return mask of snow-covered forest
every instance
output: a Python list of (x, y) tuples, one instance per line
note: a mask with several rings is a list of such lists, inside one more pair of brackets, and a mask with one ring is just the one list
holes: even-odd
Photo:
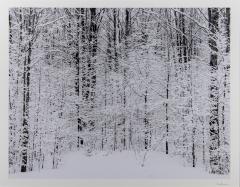
[(125, 155), (130, 152), (141, 158), (140, 166), (145, 168), (151, 158), (151, 154), (177, 159), (184, 167), (203, 168), (206, 173), (221, 175), (228, 175), (230, 171), (230, 64), (230, 8), (10, 8), (9, 12), (9, 174), (62, 168), (62, 156), (71, 153), (79, 153), (93, 159), (103, 153), (110, 158), (112, 154)]

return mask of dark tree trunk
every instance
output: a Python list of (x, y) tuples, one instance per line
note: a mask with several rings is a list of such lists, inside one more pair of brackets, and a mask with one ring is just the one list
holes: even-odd
[[(127, 70), (124, 66), (123, 68), (123, 75), (124, 79), (123, 92), (123, 105), (124, 109), (123, 122), (124, 129), (123, 130), (124, 135), (123, 139), (124, 149), (126, 149), (126, 114), (127, 116), (125, 109), (126, 111), (126, 80), (127, 82), (126, 77)], [(127, 52), (128, 48), (128, 38), (130, 34), (130, 10), (127, 8), (126, 7), (125, 14), (125, 57), (127, 62), (128, 56)]]
[(147, 109), (148, 95), (147, 88), (145, 88), (146, 90), (145, 89), (144, 102), (144, 119), (145, 135), (145, 139), (144, 143), (145, 142), (144, 146), (147, 151), (149, 149), (151, 145), (150, 146), (151, 139), (150, 141), (151, 136), (150, 132), (149, 123), (147, 111)]
[[(185, 19), (183, 14), (181, 14), (180, 17), (180, 29), (182, 32), (182, 38), (181, 45), (182, 43), (181, 47), (183, 58), (182, 60), (185, 64), (188, 60), (187, 49), (187, 41), (185, 29)], [(184, 9), (182, 8), (179, 10), (184, 13)]]
[(177, 31), (177, 43), (178, 59), (179, 63), (186, 63), (188, 61), (187, 46), (187, 41), (185, 29), (185, 18), (183, 14), (184, 12), (184, 8), (180, 8), (180, 11), (180, 12), (176, 12), (176, 11), (174, 12), (175, 16), (175, 22), (176, 26), (179, 31)]
[[(90, 24), (89, 43), (89, 47), (88, 51), (89, 51), (90, 58), (88, 58), (88, 73), (89, 77), (88, 78), (88, 82), (89, 84), (87, 85), (88, 89), (89, 97), (89, 111), (91, 111), (94, 109), (95, 101), (95, 97), (96, 79), (96, 64), (97, 46), (97, 25), (96, 12), (96, 8), (90, 8)], [(91, 129), (95, 128), (95, 123), (93, 119), (92, 118), (89, 122), (90, 128)]]
[[(85, 8), (81, 8), (80, 10), (78, 9), (81, 15), (78, 19), (82, 19), (77, 23), (80, 23), (81, 29), (81, 33), (79, 27), (78, 34), (79, 34), (78, 38), (81, 42), (81, 49), (80, 51), (80, 46), (78, 46), (79, 51), (79, 55), (81, 51), (81, 55), (79, 57), (79, 62), (81, 59), (81, 70), (82, 96), (83, 101), (88, 102), (89, 96), (89, 79), (88, 75), (87, 58), (86, 54), (87, 52), (87, 46), (86, 42), (87, 38), (86, 34), (87, 30), (86, 26), (87, 16), (87, 12)], [(78, 129), (77, 146), (78, 148), (85, 143), (82, 137), (80, 137), (80, 132), (83, 131), (83, 127), (87, 124), (80, 118), (80, 114), (79, 114), (78, 115)], [(80, 61), (79, 63), (79, 75), (80, 73)], [(80, 113), (80, 105), (79, 107), (79, 113)], [(79, 98), (80, 96), (80, 90), (79, 91)], [(79, 84), (79, 89), (80, 89), (80, 85)], [(79, 80), (80, 82), (80, 78), (79, 76)]]
[(89, 40), (90, 46), (90, 53), (92, 58), (88, 65), (89, 69), (89, 73), (91, 80), (90, 84), (91, 90), (90, 94), (91, 108), (95, 107), (94, 106), (95, 91), (96, 83), (96, 72), (95, 68), (96, 62), (96, 58), (95, 58), (97, 54), (97, 31), (96, 14), (96, 8), (92, 8), (90, 9), (91, 15), (90, 32)]
[(196, 153), (195, 148), (196, 150), (195, 145), (195, 133), (196, 131), (195, 126), (192, 130), (192, 167), (195, 167), (196, 165)]
[(230, 51), (230, 8), (226, 8), (226, 16), (225, 20), (226, 30), (227, 41), (226, 48), (226, 53), (229, 53)]
[(222, 173), (219, 169), (220, 156), (219, 153), (220, 142), (219, 133), (219, 116), (218, 112), (219, 104), (219, 91), (217, 75), (218, 65), (218, 54), (217, 56), (218, 49), (216, 40), (216, 36), (218, 29), (219, 14), (219, 10), (216, 8), (209, 8), (208, 10), (209, 22), (210, 35), (209, 40), (209, 46), (211, 50), (210, 57), (210, 66), (211, 70), (210, 95), (210, 119), (209, 123), (210, 129), (210, 144), (209, 148), (210, 156), (210, 163), (211, 173)]
[(166, 118), (165, 116), (166, 124), (166, 154), (170, 153), (169, 152), (168, 138), (169, 130), (169, 126), (168, 122), (169, 124), (168, 119), (169, 119), (168, 114), (168, 107), (169, 91), (169, 85), (170, 73), (168, 69), (167, 74), (167, 80), (166, 95), (166, 100), (167, 100), (165, 104), (165, 110)]
[(9, 40), (10, 44), (14, 43), (12, 41), (12, 18), (10, 12), (9, 13)]
[[(28, 150), (29, 136), (29, 112), (30, 88), (30, 68), (31, 60), (32, 44), (30, 40), (28, 43), (27, 52), (25, 56), (24, 64), (23, 81), (23, 118), (21, 140), (21, 144), (22, 148), (21, 153), (21, 157), (22, 161), (21, 166), (21, 172), (25, 172), (27, 171), (28, 157), (27, 148)], [(32, 31), (32, 9), (30, 9), (30, 13), (28, 19), (27, 21), (26, 19), (26, 24), (25, 26), (28, 37), (29, 36), (33, 34)], [(20, 20), (22, 20), (22, 17), (20, 17)]]
[(82, 94), (83, 100), (87, 102), (89, 97), (89, 91), (88, 87), (89, 83), (88, 72), (87, 63), (87, 59), (86, 52), (87, 54), (87, 49), (86, 38), (87, 40), (86, 31), (87, 33), (86, 25), (86, 21), (87, 13), (85, 8), (81, 8), (81, 37), (82, 49), (81, 53), (82, 69)]
[(114, 54), (114, 58), (115, 60), (114, 67), (115, 65), (114, 69), (115, 67), (115, 72), (118, 72), (118, 61), (117, 57), (118, 59), (117, 50), (117, 10), (115, 7), (113, 10), (113, 38)]
[[(76, 68), (75, 85), (75, 91), (78, 98), (78, 102), (80, 99), (80, 65), (80, 47), (79, 45), (81, 40), (80, 29), (80, 15), (81, 11), (80, 8), (76, 8), (75, 12), (76, 16), (77, 25), (76, 30), (77, 28), (76, 34), (77, 32), (76, 45), (75, 62)], [(78, 135), (77, 148), (81, 147), (80, 146), (80, 132), (82, 128), (81, 127), (80, 111), (80, 107), (79, 103), (76, 104), (77, 114), (77, 125)]]

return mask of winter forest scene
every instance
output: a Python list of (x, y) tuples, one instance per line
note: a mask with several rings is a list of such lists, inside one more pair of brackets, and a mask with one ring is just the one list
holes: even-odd
[(18, 178), (218, 178), (229, 177), (230, 169), (230, 8), (44, 8), (21, 7), (9, 9), (9, 131), (8, 135), (9, 141), (8, 157), (9, 177)]

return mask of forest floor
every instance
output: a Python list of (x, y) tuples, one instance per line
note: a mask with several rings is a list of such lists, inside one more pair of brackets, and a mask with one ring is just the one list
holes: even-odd
[[(182, 161), (176, 158), (170, 157), (168, 155), (157, 153), (151, 152), (147, 153), (144, 160), (144, 154), (137, 156), (132, 152), (128, 152), (114, 153), (107, 155), (107, 153), (99, 153), (95, 155), (91, 156), (87, 156), (81, 152), (72, 152), (63, 156), (61, 164), (58, 169), (47, 169), (25, 173), (20, 173), (8, 175), (11, 178), (78, 178), (87, 178), (96, 179), (103, 178), (122, 179), (126, 178), (129, 179), (133, 178), (137, 179), (141, 178), (145, 179), (150, 178), (160, 178), (164, 179), (177, 178), (189, 179), (210, 178), (222, 178), (223, 176), (212, 175), (208, 173), (202, 168), (193, 168), (188, 166), (184, 166)], [(144, 161), (144, 167), (143, 164), (143, 159)]]

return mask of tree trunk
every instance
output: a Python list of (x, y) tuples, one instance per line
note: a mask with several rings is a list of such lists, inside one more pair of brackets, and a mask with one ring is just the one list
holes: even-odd
[[(126, 114), (127, 116), (126, 109), (126, 84), (127, 80), (126, 73), (127, 75), (127, 70), (125, 66), (123, 66), (123, 80), (124, 78), (123, 87), (123, 106), (124, 110), (123, 121), (124, 130), (123, 128), (124, 138), (123, 140), (124, 144), (124, 149), (126, 149)], [(126, 7), (125, 14), (125, 53), (126, 63), (128, 59), (128, 56), (127, 51), (128, 49), (128, 38), (130, 34), (130, 10), (127, 8)]]
[(80, 37), (80, 15), (81, 11), (80, 8), (76, 8), (75, 12), (76, 16), (77, 25), (76, 29), (77, 29), (76, 47), (75, 60), (76, 69), (75, 84), (75, 90), (77, 98), (78, 98), (77, 101), (76, 107), (77, 111), (76, 113), (77, 117), (77, 125), (78, 135), (77, 140), (78, 138), (77, 144), (77, 148), (81, 147), (80, 146), (80, 132), (82, 129), (81, 125), (80, 112), (80, 107), (79, 103), (80, 99), (80, 46), (79, 46), (81, 38)]
[(113, 10), (113, 39), (114, 55), (114, 59), (115, 61), (114, 66), (115, 72), (118, 72), (118, 62), (117, 57), (118, 59), (117, 50), (117, 10), (115, 7)]
[(175, 17), (175, 22), (176, 26), (179, 31), (177, 31), (177, 43), (178, 59), (179, 63), (186, 63), (188, 61), (187, 48), (187, 41), (185, 29), (185, 19), (183, 14), (182, 13), (184, 13), (184, 8), (180, 8), (180, 12), (183, 12), (181, 13), (174, 11)]
[(218, 65), (218, 57), (217, 53), (218, 51), (217, 44), (216, 40), (215, 40), (218, 29), (219, 11), (217, 8), (209, 8), (208, 10), (209, 22), (210, 35), (209, 42), (209, 46), (211, 50), (210, 57), (210, 66), (211, 70), (210, 95), (210, 119), (209, 123), (210, 129), (210, 144), (209, 148), (210, 158), (210, 165), (211, 173), (220, 173), (219, 166), (220, 159), (219, 150), (220, 145), (219, 132), (219, 116), (218, 112), (219, 104), (219, 94), (218, 79), (217, 75)]
[(165, 104), (165, 113), (166, 117), (165, 115), (166, 125), (166, 154), (170, 153), (169, 152), (168, 138), (169, 130), (169, 126), (168, 122), (169, 124), (168, 119), (169, 119), (168, 114), (168, 107), (169, 91), (169, 85), (170, 73), (168, 69), (167, 74), (167, 80), (166, 95), (166, 100), (167, 100)]
[(151, 136), (150, 132), (149, 123), (147, 111), (147, 109), (148, 95), (147, 88), (145, 88), (146, 90), (145, 89), (144, 102), (144, 120), (145, 134), (144, 132), (145, 141), (143, 142), (145, 142), (144, 146), (145, 144), (145, 148), (147, 151), (150, 147), (150, 141), (151, 143), (150, 137), (151, 139), (150, 135)]
[[(30, 90), (29, 92), (30, 84), (30, 69), (31, 59), (32, 45), (31, 41), (28, 41), (28, 48), (24, 61), (23, 83), (23, 120), (22, 127), (21, 144), (22, 148), (21, 153), (21, 157), (22, 161), (21, 166), (21, 172), (25, 172), (27, 171), (28, 157), (27, 148), (28, 150), (29, 136), (29, 108)], [(29, 36), (33, 34), (32, 31), (32, 23), (33, 25), (31, 18), (33, 16), (32, 13), (32, 9), (30, 9), (30, 13), (27, 21), (26, 26), (27, 35)], [(22, 17), (19, 19), (22, 20)]]

